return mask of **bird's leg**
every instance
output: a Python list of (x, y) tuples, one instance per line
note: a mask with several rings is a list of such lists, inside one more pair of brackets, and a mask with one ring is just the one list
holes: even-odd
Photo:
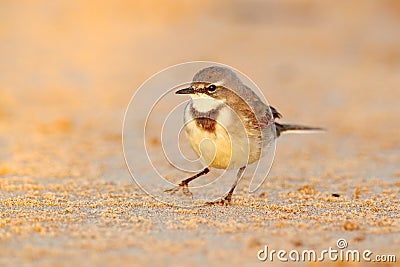
[(210, 170), (207, 166), (205, 169), (195, 175), (181, 181), (178, 186), (174, 187), (170, 189), (165, 190), (164, 192), (168, 192), (172, 194), (174, 194), (181, 189), (184, 194), (188, 196), (190, 196), (193, 194), (189, 191), (188, 186), (189, 182), (190, 182), (203, 175), (207, 174)]
[(240, 168), (238, 172), (234, 183), (229, 191), (226, 195), (219, 199), (215, 201), (210, 202), (206, 202), (206, 205), (213, 205), (217, 204), (222, 205), (226, 205), (230, 203), (232, 198), (232, 195), (238, 183), (242, 177), (246, 166), (244, 166)]

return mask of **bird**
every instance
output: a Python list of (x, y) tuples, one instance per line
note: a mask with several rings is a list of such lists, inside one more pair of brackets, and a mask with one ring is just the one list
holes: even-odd
[(189, 95), (190, 99), (184, 110), (184, 128), (188, 142), (204, 164), (205, 168), (197, 174), (183, 180), (176, 186), (164, 191), (173, 194), (181, 190), (186, 195), (192, 195), (189, 189), (190, 182), (210, 172), (212, 168), (229, 170), (238, 169), (235, 180), (229, 191), (219, 199), (205, 203), (209, 205), (218, 204), (227, 205), (231, 202), (233, 193), (247, 166), (260, 160), (263, 150), (284, 132), (295, 131), (320, 131), (325, 129), (318, 127), (312, 127), (295, 124), (283, 124), (275, 121), (283, 117), (276, 108), (265, 103), (261, 99), (254, 91), (244, 84), (235, 72), (230, 68), (223, 66), (211, 66), (199, 70), (194, 76), (189, 87), (174, 92), (179, 95)]

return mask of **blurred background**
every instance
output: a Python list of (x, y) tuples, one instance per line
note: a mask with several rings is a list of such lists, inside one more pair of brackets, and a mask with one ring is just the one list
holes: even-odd
[(140, 1), (22, 1), (2, 1), (0, 5), (0, 145), (0, 174), (26, 174), (41, 177), (63, 177), (98, 176), (107, 166), (100, 159), (116, 154), (121, 161), (118, 150), (123, 113), (133, 92), (151, 75), (171, 65), (194, 60), (209, 60), (231, 65), (251, 77), (264, 92), (269, 102), (283, 113), (286, 120), (325, 126), (338, 138), (332, 146), (332, 152), (339, 153), (341, 146), (339, 139), (345, 140), (354, 136), (369, 140), (368, 146), (380, 150), (397, 148), (398, 127), (400, 88), (400, 3), (395, 0), (369, 1), (263, 1), (259, 0), (209, 1)]

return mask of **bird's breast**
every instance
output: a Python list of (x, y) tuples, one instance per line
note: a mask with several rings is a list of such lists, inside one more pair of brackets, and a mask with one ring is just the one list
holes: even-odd
[(207, 132), (216, 134), (217, 125), (221, 126), (226, 129), (231, 125), (233, 121), (232, 118), (234, 114), (232, 114), (232, 110), (225, 104), (221, 104), (211, 108), (206, 111), (198, 111), (192, 103), (189, 103), (186, 108), (184, 118), (186, 124), (193, 121), (200, 130)]
[(225, 105), (219, 106), (207, 112), (199, 112), (189, 103), (185, 111), (185, 131), (188, 140), (194, 150), (208, 166), (225, 169), (238, 168), (248, 164), (250, 158), (256, 158), (256, 156), (252, 156), (257, 149), (251, 147), (256, 144), (247, 133), (244, 125), (238, 116), (229, 106)]

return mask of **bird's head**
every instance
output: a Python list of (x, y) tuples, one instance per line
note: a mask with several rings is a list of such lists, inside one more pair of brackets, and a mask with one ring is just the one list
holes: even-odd
[(201, 70), (194, 75), (193, 80), (191, 84), (188, 88), (181, 89), (175, 92), (178, 94), (188, 94), (194, 99), (211, 99), (222, 102), (227, 102), (228, 98), (230, 101), (231, 99), (237, 97), (237, 89), (243, 85), (241, 81), (233, 71), (225, 67), (215, 66), (211, 66), (213, 67), (208, 67)]

